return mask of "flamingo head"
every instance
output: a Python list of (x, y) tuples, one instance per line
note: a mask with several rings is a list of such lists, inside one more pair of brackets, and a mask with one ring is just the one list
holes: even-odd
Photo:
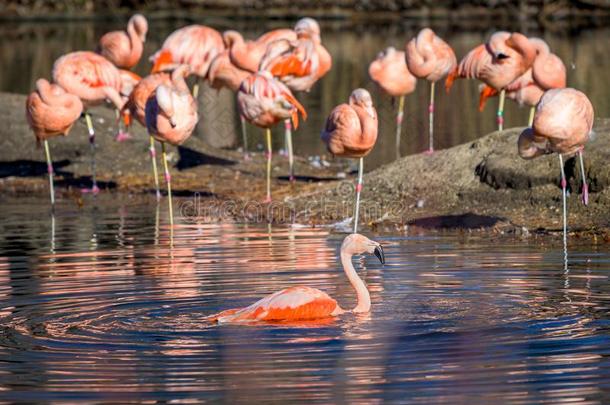
[(510, 57), (510, 53), (508, 41), (511, 35), (509, 32), (503, 31), (493, 33), (486, 45), (488, 50), (492, 55), (494, 59), (500, 62)]
[(238, 31), (232, 30), (228, 30), (222, 33), (223, 41), (224, 43), (226, 48), (231, 49), (234, 44), (239, 43), (243, 43), (243, 39), (242, 35)]
[(129, 20), (128, 24), (134, 27), (136, 33), (142, 42), (145, 42), (148, 29), (148, 24), (146, 18), (141, 14), (135, 14)]
[(377, 257), (382, 264), (385, 264), (385, 255), (382, 246), (378, 242), (371, 240), (363, 235), (354, 233), (347, 236), (342, 243), (341, 251), (353, 255), (359, 255), (364, 253), (373, 254)]
[(536, 50), (536, 54), (539, 55), (546, 55), (550, 53), (550, 48), (548, 44), (543, 39), (536, 37), (530, 37), (532, 38), (528, 38), (528, 39), (531, 44)]
[(177, 124), (175, 121), (174, 112), (174, 100), (175, 94), (171, 87), (161, 84), (156, 90), (156, 95), (157, 103), (162, 111), (167, 117), (170, 124), (172, 128), (175, 128)]
[(358, 88), (352, 92), (349, 98), (349, 104), (359, 106), (365, 110), (371, 117), (376, 117), (375, 111), (370, 93), (366, 89)]
[(377, 57), (378, 60), (381, 60), (390, 57), (396, 53), (396, 49), (394, 47), (390, 46), (385, 49), (385, 50), (380, 52)]
[(303, 37), (304, 38), (320, 39), (320, 29), (319, 25), (315, 19), (309, 18), (301, 18), (296, 24), (294, 30), (299, 38)]

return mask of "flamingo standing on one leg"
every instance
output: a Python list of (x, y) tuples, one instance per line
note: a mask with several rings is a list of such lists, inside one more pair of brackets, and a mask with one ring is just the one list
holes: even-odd
[[(251, 74), (248, 71), (241, 69), (232, 63), (229, 55), (229, 51), (225, 50), (214, 59), (209, 68), (208, 75), (208, 80), (212, 88), (219, 89), (223, 87), (226, 87), (236, 93), (238, 91), (242, 81)], [(248, 159), (248, 147), (246, 129), (246, 122), (244, 117), (240, 115), (241, 128), (243, 141), (244, 159)]]
[(270, 127), (282, 120), (291, 119), (297, 129), (298, 125), (298, 113), (300, 112), (304, 120), (308, 117), (306, 111), (292, 94), (288, 87), (276, 79), (268, 71), (262, 71), (251, 75), (243, 81), (238, 92), (238, 105), (240, 112), (249, 122), (266, 130), (267, 156), (267, 190), (265, 202), (271, 202), (271, 173), (272, 155), (271, 134)]
[[(53, 81), (66, 91), (79, 97), (86, 108), (102, 102), (107, 99), (111, 101), (120, 112), (123, 106), (123, 101), (120, 94), (122, 84), (119, 70), (109, 61), (99, 54), (87, 51), (79, 51), (67, 54), (56, 60), (53, 67)], [(85, 117), (89, 133), (89, 139), (92, 158), (91, 164), (92, 174), (92, 189), (82, 191), (91, 191), (94, 195), (99, 192), (96, 180), (95, 153), (95, 133), (90, 115), (85, 109)]]
[(350, 234), (343, 241), (340, 252), (340, 257), (344, 272), (356, 292), (357, 298), (357, 305), (350, 311), (342, 309), (336, 301), (323, 291), (314, 288), (303, 286), (291, 287), (272, 294), (247, 307), (227, 310), (215, 315), (206, 318), (209, 322), (228, 323), (244, 323), (266, 321), (271, 322), (321, 320), (341, 315), (347, 312), (359, 314), (370, 312), (371, 303), (370, 295), (365, 283), (358, 275), (352, 263), (352, 256), (366, 253), (375, 254), (383, 265), (385, 261), (383, 249), (380, 244), (360, 234)]
[[(536, 48), (536, 56), (532, 65), (526, 72), (506, 87), (506, 97), (515, 100), (521, 105), (525, 104), (531, 107), (528, 123), (528, 127), (532, 125), (536, 106), (541, 98), (544, 91), (554, 88), (565, 88), (567, 79), (566, 76), (566, 67), (558, 56), (550, 52), (550, 48), (546, 42), (539, 38), (529, 38), (530, 43)], [(498, 94), (497, 90), (487, 85), (485, 85), (481, 92), (479, 107), (480, 111), (483, 109), (486, 99), (491, 96)]]
[[(146, 128), (146, 113), (145, 115), (147, 101), (160, 84), (171, 85), (182, 90), (189, 91), (184, 79), (190, 74), (190, 69), (188, 65), (180, 65), (170, 72), (166, 71), (151, 74), (144, 78), (134, 87), (124, 108), (124, 110), (130, 111), (130, 115), (135, 117), (137, 121)], [(149, 140), (150, 144), (149, 149), (152, 164), (157, 200), (161, 198), (156, 159), (156, 152), (153, 135), (149, 133)]]
[(417, 36), (407, 43), (405, 56), (408, 69), (413, 75), (419, 78), (427, 80), (431, 83), (430, 101), (429, 108), (429, 145), (428, 154), (434, 151), (433, 145), (434, 115), (434, 102), (435, 82), (444, 77), (456, 67), (457, 63), (455, 54), (451, 47), (443, 40), (439, 37), (429, 28), (424, 28), (419, 32)]
[(161, 83), (147, 101), (145, 111), (146, 125), (149, 133), (162, 143), (162, 158), (164, 166), (168, 195), (170, 224), (173, 230), (173, 215), (171, 185), (171, 177), (168, 165), (165, 143), (168, 142), (174, 145), (180, 145), (191, 135), (198, 120), (197, 105), (185, 82), (181, 80), (176, 84), (169, 85)]
[(594, 114), (593, 108), (591, 103), (584, 93), (571, 88), (563, 89), (553, 89), (545, 92), (536, 108), (533, 125), (522, 132), (518, 141), (518, 151), (520, 156), (525, 159), (531, 159), (541, 155), (553, 152), (558, 153), (561, 172), (561, 181), (563, 205), (563, 229), (564, 245), (567, 241), (567, 223), (566, 192), (567, 182), (564, 169), (563, 155), (572, 155), (578, 152), (582, 179), (582, 196), (584, 205), (588, 205), (588, 189), (584, 167), (583, 156), (584, 145), (588, 140), (593, 126)]
[(60, 86), (51, 84), (46, 79), (38, 79), (36, 82), (36, 90), (29, 95), (26, 101), (26, 115), (28, 122), (36, 137), (38, 144), (42, 141), (44, 142), (45, 154), (47, 162), (47, 169), (49, 176), (50, 194), (52, 207), (55, 202), (53, 176), (54, 172), (48, 143), (48, 139), (61, 135), (67, 135), (76, 121), (81, 115), (83, 108), (81, 100), (76, 96), (65, 92)]
[(154, 54), (151, 58), (154, 64), (152, 71), (154, 73), (164, 70), (169, 66), (173, 66), (177, 64), (186, 64), (190, 66), (192, 74), (196, 75), (198, 79), (193, 88), (193, 95), (195, 99), (198, 97), (199, 85), (199, 79), (205, 79), (207, 75), (210, 64), (216, 56), (225, 50), (223, 38), (219, 32), (209, 27), (201, 25), (190, 25), (174, 31), (164, 42), (161, 49)]
[(523, 34), (500, 31), (493, 34), (487, 43), (479, 45), (472, 50), (461, 60), (459, 64), (448, 76), (446, 82), (446, 88), (448, 92), (456, 78), (477, 78), (501, 93), (497, 114), (498, 129), (503, 130), (504, 119), (503, 115), (505, 94), (508, 86), (527, 71), (532, 65), (536, 56), (536, 50), (533, 44)]
[(359, 166), (354, 215), (354, 233), (358, 232), (360, 197), (363, 181), (363, 159), (373, 148), (377, 139), (378, 131), (378, 122), (377, 113), (373, 105), (371, 97), (368, 91), (364, 89), (356, 89), (350, 95), (348, 104), (342, 104), (334, 108), (327, 119), (321, 138), (325, 142), (330, 153), (337, 156), (353, 158), (359, 158)]
[[(291, 41), (296, 40), (296, 33), (290, 29), (277, 29), (265, 33), (255, 40), (244, 41), (242, 36), (239, 32), (232, 30), (223, 32), (223, 38), (232, 66), (240, 71), (244, 71), (253, 73), (257, 72), (262, 58), (269, 43), (277, 40), (284, 39)], [(246, 121), (244, 117), (240, 116), (244, 153), (245, 160), (249, 158), (248, 151), (246, 127)], [(227, 67), (227, 62), (223, 60), (222, 65)]]
[(126, 69), (132, 69), (139, 61), (142, 55), (143, 47), (148, 29), (148, 24), (146, 18), (140, 14), (134, 14), (128, 22), (126, 31), (116, 31), (108, 32), (100, 38), (98, 46), (98, 52), (119, 68)]
[[(259, 66), (259, 70), (266, 70), (286, 84), (292, 91), (309, 91), (313, 85), (331, 69), (332, 59), (329, 53), (321, 43), (320, 28), (317, 22), (311, 18), (303, 18), (296, 23), (295, 28), (297, 39), (293, 41), (284, 39), (271, 42), (268, 46)], [(292, 147), (292, 134), (290, 120), (285, 120), (285, 136), (289, 159), (289, 179), (294, 182), (294, 163)]]
[[(97, 52), (111, 62), (120, 69), (123, 82), (122, 96), (127, 97), (129, 89), (133, 87), (132, 80), (139, 81), (139, 76), (135, 75), (130, 77), (129, 70), (136, 66), (141, 58), (148, 28), (148, 24), (146, 18), (140, 14), (135, 14), (129, 19), (126, 30), (113, 31), (105, 34), (100, 38), (98, 45)], [(123, 132), (118, 109), (117, 112), (117, 119), (119, 119), (119, 131), (116, 137), (116, 141), (123, 141), (129, 139), (129, 117), (125, 115), (122, 117), (126, 127), (126, 132)]]
[(369, 65), (369, 76), (388, 94), (393, 97), (399, 97), (398, 109), (396, 120), (396, 148), (397, 158), (400, 158), (400, 146), (401, 130), (404, 111), (404, 97), (415, 90), (417, 81), (415, 76), (409, 71), (405, 61), (405, 52), (399, 51), (392, 47), (388, 47), (385, 51), (381, 52), (373, 62)]

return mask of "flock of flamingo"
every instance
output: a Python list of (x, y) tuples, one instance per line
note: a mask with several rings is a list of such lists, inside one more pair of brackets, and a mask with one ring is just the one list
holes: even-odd
[[(160, 199), (155, 140), (160, 142), (172, 225), (171, 179), (165, 144), (180, 145), (191, 135), (198, 120), (197, 101), (200, 80), (207, 80), (213, 88), (227, 87), (236, 93), (247, 154), (245, 121), (266, 130), (267, 202), (271, 201), (271, 127), (283, 120), (289, 157), (290, 177), (293, 181), (292, 128), (298, 129), (299, 115), (305, 120), (308, 114), (293, 93), (307, 91), (332, 68), (332, 57), (322, 44), (319, 25), (313, 18), (303, 18), (291, 29), (275, 29), (253, 40), (244, 40), (241, 34), (232, 30), (221, 33), (204, 25), (191, 25), (174, 31), (151, 58), (153, 65), (151, 74), (143, 78), (130, 71), (141, 59), (148, 26), (145, 16), (137, 14), (129, 20), (126, 30), (110, 32), (101, 37), (96, 52), (80, 51), (64, 55), (55, 62), (52, 73), (53, 83), (41, 78), (27, 100), (26, 115), (38, 142), (43, 142), (48, 166), (51, 200), (54, 205), (53, 169), (48, 142), (49, 138), (67, 134), (84, 112), (91, 149), (92, 187), (87, 192), (98, 193), (95, 172), (95, 132), (88, 107), (109, 101), (128, 127), (132, 116), (147, 129), (150, 139), (150, 154), (157, 195)], [(405, 96), (414, 91), (418, 78), (430, 81), (429, 120), (429, 153), (433, 153), (435, 83), (444, 78), (447, 93), (457, 77), (481, 80), (480, 109), (489, 97), (500, 95), (497, 117), (498, 130), (502, 130), (505, 96), (531, 107), (530, 121), (518, 140), (518, 153), (524, 160), (551, 153), (559, 154), (563, 200), (563, 231), (566, 238), (566, 182), (563, 157), (578, 154), (581, 168), (583, 203), (587, 205), (588, 195), (582, 152), (593, 126), (593, 106), (582, 92), (566, 87), (566, 67), (543, 40), (509, 32), (496, 32), (484, 43), (471, 50), (459, 63), (452, 48), (429, 28), (424, 28), (406, 44), (404, 52), (389, 46), (369, 66), (369, 76), (388, 94), (399, 99), (396, 121), (396, 141), (399, 148)], [(341, 258), (347, 276), (357, 292), (358, 304), (352, 312), (368, 312), (371, 306), (368, 290), (351, 265), (351, 255), (367, 252), (376, 254), (383, 263), (384, 259), (380, 245), (357, 233), (364, 158), (374, 147), (378, 134), (377, 113), (368, 90), (360, 88), (353, 90), (348, 101), (331, 110), (320, 136), (332, 155), (359, 159), (352, 234), (345, 239), (341, 251)], [(225, 311), (209, 319), (221, 322), (264, 320), (312, 319), (337, 315), (344, 312), (333, 299), (321, 291), (305, 287), (293, 287), (274, 294), (244, 309)], [(191, 92), (184, 79), (196, 75), (197, 81)], [(118, 140), (125, 139), (126, 133), (119, 131)]]

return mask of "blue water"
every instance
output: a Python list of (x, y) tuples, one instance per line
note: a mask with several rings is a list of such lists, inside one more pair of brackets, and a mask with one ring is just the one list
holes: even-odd
[(355, 258), (355, 266), (371, 291), (372, 312), (365, 316), (346, 315), (328, 322), (291, 325), (266, 324), (241, 326), (207, 324), (203, 318), (220, 310), (247, 305), (265, 295), (292, 285), (306, 285), (324, 290), (347, 308), (355, 306), (355, 295), (335, 258), (343, 236), (327, 228), (277, 227), (264, 224), (186, 223), (177, 218), (171, 247), (165, 205), (159, 209), (148, 197), (102, 196), (95, 202), (86, 199), (82, 207), (64, 198), (51, 218), (47, 199), (2, 199), (3, 214), (0, 220), (0, 401), (187, 401), (193, 399), (232, 403), (247, 402), (367, 403), (384, 401), (420, 403), (558, 403), (560, 399), (581, 403), (607, 403), (610, 396), (609, 272), (610, 260), (607, 245), (572, 240), (566, 271), (562, 246), (545, 240), (500, 238), (443, 233), (367, 234), (384, 245), (387, 265), (381, 266), (375, 257)]

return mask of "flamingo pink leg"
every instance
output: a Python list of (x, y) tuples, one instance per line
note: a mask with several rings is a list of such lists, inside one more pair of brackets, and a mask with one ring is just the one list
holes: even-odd
[(266, 199), (263, 201), (268, 203), (272, 201), (271, 196), (271, 180), (272, 158), (272, 149), (271, 132), (268, 127), (266, 130), (266, 137), (267, 151), (266, 155), (267, 161), (267, 188)]
[(506, 92), (503, 88), (500, 93), (500, 97), (499, 102), (497, 113), (497, 118), (498, 130), (502, 132), (504, 124), (504, 120), (503, 113), (504, 115), (505, 94)]
[(396, 120), (396, 151), (397, 159), (401, 157), (400, 149), (401, 139), (402, 126), (404, 110), (404, 95), (399, 96), (399, 102)]
[(589, 205), (588, 204), (589, 198), (588, 187), (585, 170), (584, 166), (583, 153), (582, 147), (578, 152), (581, 172), (582, 184), (582, 201), (585, 206)]
[(432, 154), (434, 151), (433, 142), (434, 122), (435, 100), (434, 102), (435, 96), (435, 82), (431, 82), (430, 104), (429, 105), (429, 148), (426, 154)]
[(292, 143), (292, 133), (291, 128), (292, 130), (290, 119), (286, 119), (284, 122), (285, 126), (285, 136), (286, 148), (288, 153), (289, 167), (289, 178), (290, 182), (295, 182), (294, 171), (294, 159)]
[(170, 225), (173, 230), (173, 209), (172, 200), (171, 179), (171, 175), (169, 169), (166, 151), (165, 144), (164, 142), (161, 142), (162, 148), (162, 159), (164, 164), (165, 176), (167, 187), (168, 198), (169, 214)]
[(249, 160), (250, 158), (248, 151), (247, 129), (246, 120), (244, 116), (240, 114), (241, 128), (242, 132), (243, 148), (244, 160)]
[(52, 207), (54, 207), (55, 202), (54, 187), (54, 171), (47, 138), (44, 141), (45, 154), (47, 162), (47, 169), (49, 177), (50, 195)]
[(360, 199), (361, 193), (363, 186), (363, 156), (359, 160), (358, 181), (356, 187), (356, 197), (354, 217), (354, 224), (353, 233), (357, 233), (358, 231), (359, 214), (360, 208)]
[(88, 129), (91, 155), (91, 165), (92, 181), (92, 185), (91, 189), (82, 189), (81, 191), (84, 193), (91, 193), (95, 195), (99, 193), (99, 189), (97, 185), (96, 176), (96, 163), (95, 156), (96, 154), (95, 133), (90, 114), (87, 111), (85, 114), (85, 118)]
[(563, 204), (563, 235), (564, 245), (568, 244), (567, 243), (567, 182), (564, 168), (564, 164), (562, 154), (558, 154), (560, 163), (561, 175), (562, 198)]
[(155, 185), (157, 202), (161, 200), (161, 196), (159, 184), (158, 172), (156, 158), (155, 140), (153, 136), (149, 135), (150, 144), (149, 151), (151, 159), (153, 170), (154, 181)]

